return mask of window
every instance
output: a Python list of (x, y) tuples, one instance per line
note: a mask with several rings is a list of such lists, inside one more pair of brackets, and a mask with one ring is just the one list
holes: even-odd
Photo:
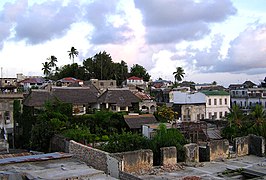
[(200, 114), (197, 114), (197, 120), (200, 120)]
[(225, 98), (225, 105), (227, 105), (227, 98)]
[(211, 99), (207, 100), (210, 102), (208, 102), (210, 106), (211, 104)]
[(221, 106), (222, 104), (222, 99), (219, 99), (219, 102)]
[(112, 105), (111, 108), (112, 111), (116, 111), (116, 106), (114, 105)]
[(227, 116), (227, 111), (225, 111), (225, 116)]
[(121, 112), (122, 111), (125, 111), (126, 109), (126, 107), (120, 107)]
[(223, 117), (223, 113), (221, 111), (219, 114), (219, 118), (222, 118)]
[(8, 124), (10, 123), (10, 112), (9, 111), (5, 111), (4, 115), (5, 123)]
[(113, 86), (113, 82), (110, 82), (110, 86)]
[(102, 82), (100, 82), (100, 86), (104, 86), (104, 83)]
[(217, 112), (214, 112), (214, 119), (217, 119)]
[(241, 100), (240, 103), (240, 107), (244, 106), (243, 105)]
[(210, 111), (209, 115), (209, 119), (213, 118), (212, 117), (212, 113)]
[(214, 105), (217, 105), (217, 99), (214, 99)]

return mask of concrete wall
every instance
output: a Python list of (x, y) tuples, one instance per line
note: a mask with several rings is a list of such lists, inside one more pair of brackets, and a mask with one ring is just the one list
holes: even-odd
[(185, 162), (199, 162), (199, 149), (197, 144), (195, 143), (192, 143), (184, 145), (185, 151)]
[(262, 137), (261, 136), (249, 135), (249, 153), (257, 156), (263, 156), (265, 153), (265, 139)]
[(234, 142), (233, 149), (238, 157), (248, 155), (249, 153), (249, 136), (245, 136), (243, 137), (238, 137), (234, 139)]
[(177, 152), (176, 147), (172, 146), (174, 147), (166, 147), (160, 148), (161, 156), (161, 165), (164, 166), (172, 165), (176, 165), (177, 161)]
[(127, 152), (119, 153), (112, 154), (122, 159), (123, 163), (122, 167), (122, 171), (129, 172), (127, 173), (138, 172), (136, 173), (150, 170), (153, 166), (153, 153), (152, 151), (148, 149), (149, 150), (140, 150)]
[(208, 143), (207, 147), (209, 147), (210, 157), (210, 161), (217, 160), (225, 159), (229, 157), (229, 141), (227, 140), (212, 140)]
[(91, 166), (96, 169), (104, 171), (106, 173), (108, 173), (107, 162), (107, 158), (109, 154), (109, 153), (96, 149), (83, 145), (72, 140), (71, 140), (69, 144), (69, 153), (73, 155), (73, 157), (78, 159), (84, 162), (88, 165)]

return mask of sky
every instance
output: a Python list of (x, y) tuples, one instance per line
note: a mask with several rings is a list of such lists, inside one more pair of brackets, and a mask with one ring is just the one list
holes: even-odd
[(105, 51), (110, 54), (114, 62), (125, 61), (130, 68), (135, 64), (143, 65), (154, 80), (161, 78), (174, 81), (173, 73), (178, 66), (183, 67), (185, 74), (184, 80), (199, 83), (210, 83), (214, 81), (225, 86), (250, 80), (258, 84), (266, 77), (266, 4), (264, 0), (159, 0), (57, 0), (0, 0), (0, 64), (2, 77), (16, 77), (17, 72), (26, 75), (43, 75), (42, 65), (51, 54), (58, 58), (57, 66), (61, 66), (72, 63), (67, 53), (73, 45), (79, 52), (79, 56), (75, 59), (76, 63), (82, 65), (83, 60), (93, 56), (101, 51)]

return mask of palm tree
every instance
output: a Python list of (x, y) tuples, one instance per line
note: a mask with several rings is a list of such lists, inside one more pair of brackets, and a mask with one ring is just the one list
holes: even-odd
[(244, 116), (243, 112), (238, 105), (233, 105), (232, 108), (229, 109), (230, 112), (227, 115), (227, 119), (229, 123), (230, 128), (233, 124), (235, 125), (239, 128), (243, 127), (242, 126), (242, 121), (244, 120)]
[(73, 63), (74, 65), (74, 56), (76, 56), (77, 57), (79, 53), (80, 52), (76, 51), (78, 50), (73, 47), (72, 46), (70, 51), (68, 51), (70, 60), (72, 57)]
[(266, 118), (266, 114), (263, 108), (263, 106), (257, 104), (257, 105), (253, 107), (251, 112), (250, 114), (253, 120), (255, 120), (255, 125), (260, 126), (261, 126), (263, 122), (264, 122)]
[(178, 80), (178, 82), (183, 80), (181, 79), (184, 78), (185, 73), (183, 68), (181, 67), (177, 67), (175, 72), (173, 72), (173, 73), (175, 80), (175, 84)]
[(42, 69), (44, 74), (45, 76), (46, 74), (46, 78), (50, 73), (51, 71), (51, 67), (49, 62), (44, 62), (46, 63), (42, 63), (43, 67)]
[(47, 59), (49, 62), (51, 67), (56, 67), (57, 57), (56, 57), (52, 55), (51, 57), (47, 58)]

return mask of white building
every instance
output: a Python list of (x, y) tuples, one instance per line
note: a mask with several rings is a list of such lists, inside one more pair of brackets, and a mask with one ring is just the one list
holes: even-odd
[(145, 84), (142, 78), (136, 77), (137, 76), (134, 76), (127, 78), (127, 85), (144, 85)]
[(206, 114), (205, 118), (210, 119), (216, 120), (217, 119), (221, 119), (226, 116), (226, 115), (229, 111), (230, 107), (230, 95), (228, 92), (224, 91), (212, 90), (214, 91), (201, 91), (204, 95), (205, 93), (206, 103)]
[(231, 103), (237, 105), (241, 108), (247, 111), (248, 111), (254, 106), (257, 104), (262, 105), (265, 110), (266, 108), (266, 88), (237, 88), (239, 89), (234, 89), (230, 90), (231, 99)]
[(199, 92), (192, 93), (188, 92), (175, 91), (171, 91), (169, 94), (169, 99), (170, 103), (173, 103), (173, 107), (174, 111), (178, 112), (178, 117), (183, 121), (198, 121), (205, 118), (206, 105), (205, 96), (203, 93)]

